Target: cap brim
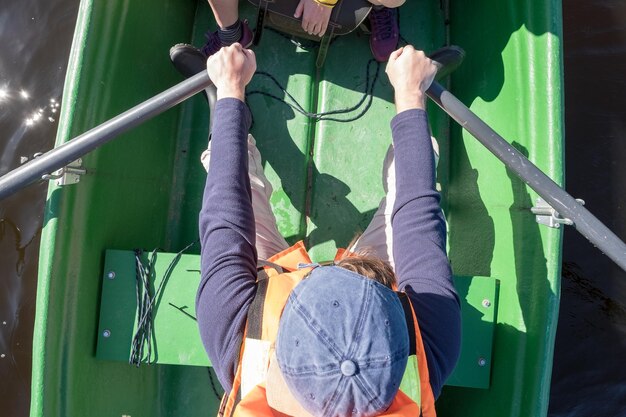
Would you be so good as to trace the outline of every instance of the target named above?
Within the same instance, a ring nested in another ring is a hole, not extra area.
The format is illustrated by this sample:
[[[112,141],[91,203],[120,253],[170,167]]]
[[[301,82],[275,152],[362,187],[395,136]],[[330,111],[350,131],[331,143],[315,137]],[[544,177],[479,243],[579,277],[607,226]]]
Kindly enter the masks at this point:
[[[266,387],[267,400],[270,407],[280,412],[291,416],[306,417],[315,417],[304,409],[292,394],[281,372],[275,353],[271,356],[267,374]]]

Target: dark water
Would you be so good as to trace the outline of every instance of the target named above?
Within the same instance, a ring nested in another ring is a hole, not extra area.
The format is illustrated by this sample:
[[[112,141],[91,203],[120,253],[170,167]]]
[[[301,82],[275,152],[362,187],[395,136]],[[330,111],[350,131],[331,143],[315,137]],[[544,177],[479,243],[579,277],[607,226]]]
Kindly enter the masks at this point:
[[[32,158],[33,154],[50,149],[54,143],[59,107],[71,40],[79,1],[0,0],[0,175],[20,165],[20,157]],[[30,399],[32,335],[35,307],[38,255],[46,186],[40,183],[0,203],[0,416],[28,416]]]
[[[626,154],[626,2],[605,0],[574,1],[564,0],[564,16],[567,191],[587,202],[587,207],[620,236],[626,238]],[[597,416],[601,417],[626,416],[626,275],[572,229],[565,233],[563,261],[562,300],[557,338],[549,415],[562,417]],[[0,0],[0,175],[20,165],[20,157],[32,158],[33,154],[52,148],[57,125],[58,108],[79,0],[48,1],[38,0]],[[37,266],[45,188],[43,184],[34,186],[0,203],[0,416],[26,417],[29,412],[32,335],[36,292]]]
[[[586,206],[621,238],[626,239],[626,123],[626,2],[613,0],[574,1],[564,0],[565,97],[566,147],[566,187],[569,193],[586,201]],[[626,274],[605,257],[601,256],[595,248],[574,230],[567,230],[564,239],[562,294],[551,393],[550,414],[554,416],[626,416]]]
[[[20,165],[20,157],[32,158],[33,154],[49,149],[53,146],[66,67],[78,3],[74,1],[59,2],[0,0],[0,175]],[[27,416],[30,403],[30,387],[32,335],[37,284],[37,263],[46,185],[40,183],[0,203],[0,416]]]

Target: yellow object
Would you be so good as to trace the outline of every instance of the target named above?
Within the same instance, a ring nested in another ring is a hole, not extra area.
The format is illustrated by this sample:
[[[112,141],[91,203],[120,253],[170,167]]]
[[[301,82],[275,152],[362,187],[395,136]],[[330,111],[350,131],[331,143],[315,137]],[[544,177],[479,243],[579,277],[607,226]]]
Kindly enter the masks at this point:
[[[313,0],[317,3],[324,6],[329,7],[333,7],[337,4],[338,0]]]

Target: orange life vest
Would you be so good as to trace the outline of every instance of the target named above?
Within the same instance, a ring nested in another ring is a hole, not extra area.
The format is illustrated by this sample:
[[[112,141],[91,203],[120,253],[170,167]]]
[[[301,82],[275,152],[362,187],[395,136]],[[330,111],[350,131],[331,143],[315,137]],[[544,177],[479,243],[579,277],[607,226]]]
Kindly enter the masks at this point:
[[[250,307],[232,390],[223,397],[217,417],[282,417],[287,415],[271,408],[266,400],[265,378],[276,338],[283,309],[292,290],[310,271],[311,267],[299,269],[301,265],[312,264],[311,260],[302,242],[298,243],[270,258],[258,275],[256,296]],[[404,378],[397,395],[388,410],[379,415],[390,417],[413,416],[435,417],[434,396],[430,385],[425,352],[417,320],[408,296],[402,292],[397,292],[403,306],[410,334],[410,356]],[[337,260],[344,256],[345,251],[339,250],[335,258]]]

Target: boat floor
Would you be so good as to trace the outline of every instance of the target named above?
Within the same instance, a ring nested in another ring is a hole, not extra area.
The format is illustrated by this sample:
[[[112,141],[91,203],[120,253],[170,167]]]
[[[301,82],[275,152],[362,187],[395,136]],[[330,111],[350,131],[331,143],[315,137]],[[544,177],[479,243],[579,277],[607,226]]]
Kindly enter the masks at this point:
[[[259,46],[255,48],[258,72],[249,86],[247,100],[255,121],[251,130],[262,156],[266,174],[274,188],[271,201],[281,232],[290,243],[304,239],[316,261],[332,259],[336,248],[346,246],[355,235],[366,228],[384,193],[382,186],[382,162],[391,142],[390,122],[395,112],[392,89],[384,72],[385,65],[373,60],[369,47],[369,37],[357,30],[352,34],[338,38],[331,44],[324,66],[316,69],[317,44],[302,40],[304,48],[296,46],[288,37],[266,28]],[[188,148],[187,157],[178,159],[174,171],[187,173],[173,189],[183,193],[187,205],[172,211],[186,215],[172,223],[172,235],[178,233],[194,237],[197,229],[196,219],[186,214],[197,212],[205,178],[198,156],[206,146],[207,126],[207,107],[202,98],[197,98],[183,108],[181,125],[192,128],[179,130],[177,155]],[[433,4],[425,11],[423,5],[406,4],[400,15],[421,15],[420,23],[402,24],[401,35],[406,41],[426,50],[433,50],[446,44],[442,25],[422,22],[440,22],[443,18],[441,10]],[[210,8],[199,6],[193,40],[196,45],[202,44],[207,27],[214,27],[210,20]],[[448,143],[447,122],[440,111],[434,113],[432,120],[434,132],[445,152]],[[305,112],[322,113],[350,109],[361,103],[354,111],[328,115],[329,118],[352,121],[315,120],[299,113],[286,103],[300,105]],[[251,22],[255,21],[256,9],[242,3],[241,14]],[[448,172],[447,159],[442,162],[441,173]],[[366,97],[367,90],[372,86],[372,97]],[[445,184],[447,179],[443,173],[439,181]],[[288,96],[280,87],[288,91]]]

